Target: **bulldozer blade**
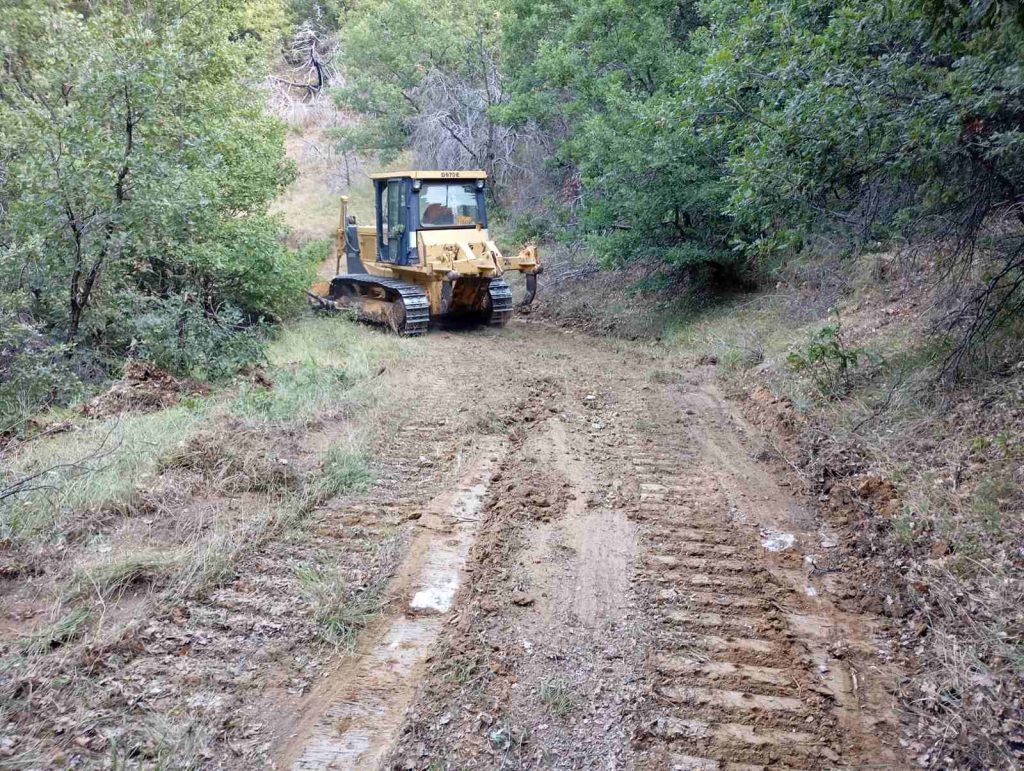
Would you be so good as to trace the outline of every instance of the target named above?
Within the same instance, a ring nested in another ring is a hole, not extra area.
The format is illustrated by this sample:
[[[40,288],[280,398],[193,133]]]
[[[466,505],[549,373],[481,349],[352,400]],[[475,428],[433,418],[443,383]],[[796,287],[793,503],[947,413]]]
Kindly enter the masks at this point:
[[[527,307],[531,305],[535,298],[537,289],[537,274],[528,274],[525,276],[526,284],[526,292],[520,304],[520,307]]]

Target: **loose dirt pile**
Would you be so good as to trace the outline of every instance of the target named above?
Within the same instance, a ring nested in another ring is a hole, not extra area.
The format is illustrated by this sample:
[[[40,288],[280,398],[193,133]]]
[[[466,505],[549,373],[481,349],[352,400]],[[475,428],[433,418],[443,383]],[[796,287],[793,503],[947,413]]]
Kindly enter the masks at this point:
[[[82,404],[81,411],[86,416],[97,418],[108,417],[128,411],[149,412],[178,404],[182,396],[208,393],[208,387],[190,379],[177,378],[149,363],[138,359],[129,359],[126,363],[122,378],[103,393]]]

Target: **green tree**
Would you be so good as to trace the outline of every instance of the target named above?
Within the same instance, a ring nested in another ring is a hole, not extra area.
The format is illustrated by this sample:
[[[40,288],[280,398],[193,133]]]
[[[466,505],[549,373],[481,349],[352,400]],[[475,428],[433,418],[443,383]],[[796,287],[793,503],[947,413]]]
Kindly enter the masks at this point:
[[[515,143],[509,131],[494,120],[494,112],[504,99],[500,48],[497,41],[500,17],[493,0],[472,0],[432,2],[425,0],[397,0],[388,3],[362,2],[355,4],[342,22],[338,49],[344,84],[334,91],[338,104],[361,115],[361,121],[338,132],[344,148],[375,153],[386,160],[411,147],[417,163],[442,167],[478,167],[499,178],[508,170]]]
[[[60,338],[80,352],[87,349],[118,355],[145,344],[146,331],[132,326],[140,308],[194,307],[214,325],[229,306],[243,323],[282,315],[298,298],[309,267],[283,247],[282,226],[267,216],[268,205],[295,173],[283,154],[284,127],[266,112],[259,84],[285,21],[277,0],[250,3],[234,0],[197,4],[174,0],[153,0],[134,5],[131,14],[113,2],[91,3],[84,12],[77,3],[10,1],[0,25],[0,126],[0,287],[5,305],[52,338]],[[183,324],[183,313],[166,325]]]
[[[512,92],[502,117],[513,122],[537,121],[561,137],[556,159],[570,175],[578,173],[580,188],[579,230],[606,264],[619,265],[639,257],[659,259],[676,266],[734,268],[738,259],[731,248],[733,224],[723,211],[730,191],[723,183],[726,142],[697,134],[693,74],[698,66],[688,48],[689,37],[701,20],[691,7],[657,0],[631,4],[615,0],[588,0],[582,4],[513,2],[504,24],[504,45],[518,54],[510,58]]]

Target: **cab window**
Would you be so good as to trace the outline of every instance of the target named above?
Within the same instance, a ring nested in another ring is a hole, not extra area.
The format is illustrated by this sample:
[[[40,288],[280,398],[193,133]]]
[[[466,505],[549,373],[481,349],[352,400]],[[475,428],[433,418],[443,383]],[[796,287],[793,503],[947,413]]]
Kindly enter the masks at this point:
[[[419,195],[420,226],[424,228],[436,228],[458,226],[472,226],[482,222],[477,203],[476,183],[453,183],[429,182],[422,185]]]

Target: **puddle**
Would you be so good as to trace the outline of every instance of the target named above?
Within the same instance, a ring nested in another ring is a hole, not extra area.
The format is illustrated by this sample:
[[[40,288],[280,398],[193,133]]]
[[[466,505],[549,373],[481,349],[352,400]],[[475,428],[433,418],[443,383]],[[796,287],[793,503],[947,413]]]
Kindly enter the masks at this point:
[[[460,574],[465,562],[472,536],[467,527],[460,527],[455,544],[436,545],[432,547],[420,576],[420,587],[415,593],[410,604],[411,610],[444,613],[450,610],[460,583]]]
[[[464,483],[454,494],[444,494],[431,507],[452,525],[446,532],[423,528],[412,553],[420,555],[421,565],[412,568],[415,577],[411,583],[412,598],[406,612],[395,617],[374,646],[357,661],[346,667],[347,681],[317,719],[310,735],[306,737],[291,767],[296,770],[331,769],[360,769],[376,767],[390,748],[415,689],[415,670],[425,660],[453,605],[487,490],[487,484],[494,462],[492,453],[480,452],[483,459],[474,469],[468,484]]]
[[[480,511],[482,507],[484,497],[487,491],[488,487],[485,483],[479,483],[467,489],[463,489],[457,496],[452,508],[453,512],[456,516],[467,517],[475,517]]]
[[[794,547],[796,540],[795,534],[790,533],[786,533],[767,528],[761,530],[761,543],[763,547],[769,551],[776,552],[780,552]]]

